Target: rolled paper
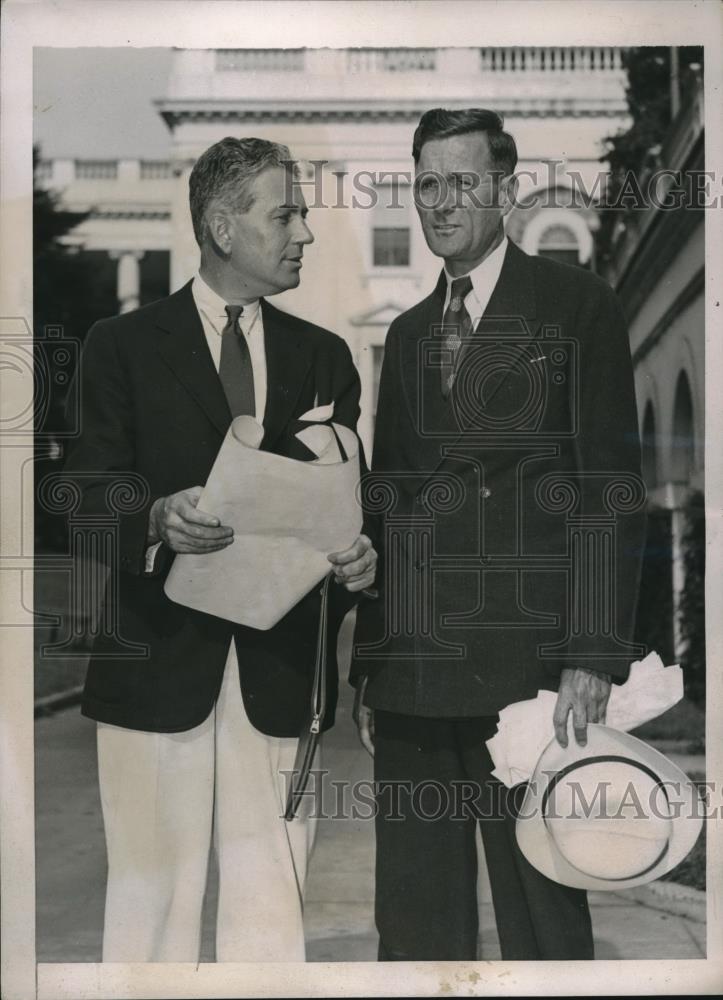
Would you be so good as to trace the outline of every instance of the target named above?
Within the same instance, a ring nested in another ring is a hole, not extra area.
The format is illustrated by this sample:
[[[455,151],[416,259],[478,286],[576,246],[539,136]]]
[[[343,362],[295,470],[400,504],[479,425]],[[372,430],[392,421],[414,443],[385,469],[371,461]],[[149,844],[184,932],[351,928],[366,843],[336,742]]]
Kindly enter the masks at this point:
[[[355,493],[359,479],[358,440],[350,429],[335,425],[349,461],[334,460],[339,450],[330,425],[304,428],[298,438],[310,431],[322,448],[322,457],[314,461],[301,461],[257,449],[264,429],[250,417],[238,417],[230,426],[197,507],[218,517],[221,524],[234,528],[234,542],[220,551],[199,555],[177,554],[165,583],[166,596],[178,603],[240,624],[263,630],[271,628],[329,572],[328,553],[349,549],[361,531],[362,513]]]

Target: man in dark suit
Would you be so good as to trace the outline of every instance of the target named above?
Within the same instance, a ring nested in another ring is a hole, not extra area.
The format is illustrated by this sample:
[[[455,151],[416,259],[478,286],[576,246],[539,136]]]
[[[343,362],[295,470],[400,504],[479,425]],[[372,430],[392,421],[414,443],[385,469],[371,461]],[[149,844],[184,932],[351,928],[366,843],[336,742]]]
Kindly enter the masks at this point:
[[[367,503],[378,519],[382,598],[359,609],[351,680],[357,687],[355,711],[362,741],[374,756],[377,787],[377,917],[381,960],[475,959],[478,929],[476,830],[480,821],[503,959],[578,959],[594,957],[590,918],[585,893],[555,884],[535,870],[520,853],[514,835],[515,802],[523,785],[508,793],[494,777],[486,741],[494,734],[500,709],[544,689],[559,690],[553,728],[560,743],[566,746],[570,714],[577,742],[585,742],[587,723],[603,720],[611,682],[624,680],[637,649],[630,643],[642,531],[637,418],[627,334],[620,308],[608,285],[583,269],[527,255],[506,239],[502,221],[514,201],[516,148],[499,115],[486,110],[425,112],[415,133],[416,203],[427,243],[445,265],[434,292],[393,322],[386,341]]]
[[[201,911],[212,835],[220,873],[216,949],[217,961],[304,960],[301,897],[314,824],[309,809],[292,822],[283,820],[284,772],[292,769],[301,723],[309,704],[320,604],[318,586],[269,631],[257,631],[172,603],[162,589],[174,553],[213,553],[234,542],[232,530],[196,505],[232,417],[248,413],[264,425],[263,449],[290,455],[299,419],[316,406],[333,404],[335,421],[355,430],[359,411],[359,381],[347,345],[334,334],[275,309],[264,297],[298,286],[304,248],[313,241],[288,148],[263,140],[226,138],[205,151],[190,176],[190,213],[201,252],[200,273],[177,293],[144,308],[97,324],[89,334],[81,363],[82,433],[69,452],[65,470],[82,487],[82,515],[117,518],[118,593],[106,593],[106,601],[117,601],[117,634],[101,634],[94,645],[81,711],[98,722],[99,775],[109,863],[103,961],[198,961]],[[330,611],[332,637],[358,591],[372,583],[376,554],[362,535],[348,551],[329,556],[337,580]],[[333,723],[337,683],[332,640],[325,729]]]

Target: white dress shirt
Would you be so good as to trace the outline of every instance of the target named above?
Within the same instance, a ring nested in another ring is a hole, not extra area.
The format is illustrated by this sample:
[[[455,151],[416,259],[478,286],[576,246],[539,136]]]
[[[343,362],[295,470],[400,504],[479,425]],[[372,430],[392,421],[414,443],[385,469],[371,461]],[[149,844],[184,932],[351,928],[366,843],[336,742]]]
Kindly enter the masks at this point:
[[[263,423],[267,392],[267,375],[262,314],[259,299],[243,306],[243,312],[239,320],[240,327],[247,340],[251,360],[254,386],[255,416],[258,423]],[[206,338],[217,372],[220,364],[222,331],[229,320],[225,311],[226,303],[204,280],[198,272],[193,279],[192,294],[201,319]]]
[[[500,275],[504,261],[509,240],[505,237],[496,249],[468,274],[472,282],[472,288],[465,298],[464,303],[472,322],[472,329],[476,328],[487,307]],[[445,267],[444,271],[447,279],[447,290],[445,298],[443,316],[449,304],[451,296],[451,284],[453,280],[458,280],[450,275]]]
[[[263,423],[267,393],[267,373],[262,315],[259,299],[243,306],[243,312],[239,319],[239,324],[249,346],[254,386],[255,416],[258,423]],[[220,365],[222,333],[228,321],[228,317],[225,311],[226,302],[206,283],[198,272],[193,279],[192,293],[201,321],[213,362],[218,372]],[[145,573],[152,573],[155,563],[155,556],[162,542],[158,542],[146,548]]]

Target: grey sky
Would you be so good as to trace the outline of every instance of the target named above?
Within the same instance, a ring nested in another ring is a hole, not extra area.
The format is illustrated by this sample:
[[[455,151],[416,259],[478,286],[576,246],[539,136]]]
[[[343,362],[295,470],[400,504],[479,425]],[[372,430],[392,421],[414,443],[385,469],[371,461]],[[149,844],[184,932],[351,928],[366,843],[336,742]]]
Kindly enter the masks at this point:
[[[164,96],[170,68],[172,50],[157,48],[87,48],[65,49],[36,48],[34,56],[34,118],[35,140],[40,142],[43,158],[162,158],[167,157],[170,133],[152,103],[154,98]]]

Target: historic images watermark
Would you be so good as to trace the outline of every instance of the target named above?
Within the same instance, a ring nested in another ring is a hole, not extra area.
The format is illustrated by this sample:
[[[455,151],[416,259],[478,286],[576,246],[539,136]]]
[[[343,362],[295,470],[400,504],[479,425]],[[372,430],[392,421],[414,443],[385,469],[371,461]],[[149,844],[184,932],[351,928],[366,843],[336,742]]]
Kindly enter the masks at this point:
[[[501,170],[490,170],[482,174],[466,171],[456,173],[453,178],[431,171],[361,169],[353,171],[335,169],[328,159],[315,159],[304,161],[288,160],[286,199],[292,205],[302,192],[309,209],[353,210],[400,209],[404,207],[407,191],[412,190],[416,207],[427,210],[446,208],[489,208],[497,206],[501,181],[507,177]],[[601,171],[586,180],[580,171],[565,165],[565,160],[547,159],[540,167],[515,169],[518,190],[509,193],[515,208],[558,208],[641,211],[653,208],[665,211],[718,208],[723,207],[723,175],[715,171],[657,168],[644,173],[629,171],[612,187],[609,172]],[[535,190],[534,206],[528,204],[524,192]]]
[[[613,472],[551,475],[536,483],[533,501],[542,513],[564,516],[565,546],[543,557],[528,550],[519,513],[529,482],[528,469],[537,458],[559,454],[561,438],[579,433],[579,343],[549,325],[533,332],[522,315],[483,320],[466,340],[451,399],[459,434],[451,437],[431,420],[422,382],[449,363],[449,328],[434,325],[419,345],[416,374],[418,385],[412,404],[419,436],[438,441],[438,463],[464,463],[471,479],[438,467],[412,481],[407,473],[371,475],[360,489],[359,502],[385,525],[386,632],[377,645],[355,650],[360,659],[383,654],[386,641],[405,633],[420,638],[410,656],[464,658],[467,650],[459,629],[505,627],[559,630],[559,617],[527,607],[522,594],[524,578],[537,572],[562,572],[566,578],[568,632],[538,646],[540,659],[565,657],[583,663],[602,654],[630,662],[643,648],[619,639],[615,624],[616,519],[643,507],[645,492],[641,480]],[[68,518],[71,539],[67,567],[72,605],[60,639],[42,653],[58,657],[100,634],[117,637],[117,655],[148,655],[118,635],[118,529],[121,518],[142,509],[148,488],[135,473],[126,472],[73,478],[55,472],[35,485],[39,509]],[[490,208],[498,204],[505,176],[500,172],[464,172],[448,177],[432,172],[334,170],[326,159],[290,163],[287,197],[291,203],[303,193],[310,209],[402,208],[410,188],[419,211]],[[64,337],[62,329],[47,327],[33,346],[28,336],[4,338],[4,367],[30,366],[34,399],[1,422],[4,442],[10,434],[25,436],[26,460],[33,463],[30,439],[35,434],[35,462],[79,432],[81,378],[70,387],[69,375],[82,364],[79,341]],[[643,210],[651,206],[666,210],[720,207],[721,178],[713,172],[660,170],[626,177],[612,196],[603,171],[591,183],[560,160],[549,160],[536,170],[519,169],[514,176],[536,189],[535,207]],[[515,616],[502,623],[480,616],[439,614],[435,602],[435,576],[452,571],[467,573],[482,594],[490,573],[508,583]],[[477,506],[479,535],[465,553],[445,553],[439,544],[441,526],[456,510]],[[484,479],[484,454],[492,446],[508,457],[509,485],[504,504],[491,500]],[[45,436],[42,425],[56,394],[68,395],[65,408],[70,417],[62,431]],[[509,540],[507,551],[489,549],[493,507],[497,535]],[[564,398],[570,424],[551,425],[547,415],[564,412],[556,397]],[[91,513],[83,498],[88,487],[104,500]],[[524,210],[520,186],[505,186],[506,193]],[[63,557],[37,556],[36,569],[50,557],[57,568]],[[411,490],[412,508],[405,505]]]
[[[567,780],[564,800],[536,795],[537,783],[533,781],[509,788],[494,780],[484,782],[462,779],[444,783],[431,779],[414,782],[405,780],[376,782],[371,779],[352,781],[333,778],[328,770],[320,768],[310,770],[308,785],[303,793],[307,813],[314,818],[329,820],[383,820],[402,822],[410,813],[424,821],[434,822],[446,819],[460,822],[483,819],[505,821],[511,815],[524,819],[533,818],[539,809],[546,820],[647,822],[653,819],[696,819],[715,820],[723,815],[723,786],[713,781],[696,782],[697,796],[685,795],[681,781],[661,781],[643,789],[632,780],[622,784],[604,780],[591,784]],[[545,789],[555,772],[541,776]],[[291,781],[293,771],[281,771],[285,781]],[[526,806],[523,797],[528,790],[534,793],[526,799],[533,805]]]
[[[133,471],[80,472],[70,475],[56,471],[45,471],[48,460],[58,459],[64,444],[80,435],[82,402],[82,356],[80,339],[68,336],[61,325],[47,326],[34,338],[26,320],[10,317],[1,320],[0,339],[0,366],[17,391],[6,395],[14,403],[3,407],[0,422],[0,440],[13,464],[12,481],[20,496],[15,523],[5,518],[2,528],[3,541],[0,568],[6,575],[6,591],[10,598],[3,607],[3,626],[53,625],[51,641],[40,645],[39,657],[58,659],[77,657],[79,649],[87,650],[96,638],[103,637],[103,650],[93,655],[102,658],[148,658],[149,648],[124,639],[120,630],[118,593],[120,582],[119,529],[122,518],[136,514],[148,504],[149,490],[146,481]],[[23,573],[31,571],[66,573],[68,600],[67,613],[59,612],[55,622],[50,615],[36,614],[26,606]],[[66,552],[48,554],[34,552],[33,535],[21,518],[27,492],[34,493],[37,513],[64,518],[68,527]]]

